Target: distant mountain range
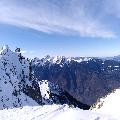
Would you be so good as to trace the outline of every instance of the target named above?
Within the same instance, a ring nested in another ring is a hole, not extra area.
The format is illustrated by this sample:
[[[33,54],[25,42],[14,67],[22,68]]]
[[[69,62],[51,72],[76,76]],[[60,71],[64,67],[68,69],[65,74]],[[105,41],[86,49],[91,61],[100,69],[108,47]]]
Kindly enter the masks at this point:
[[[31,63],[32,65],[32,69],[35,76],[37,78],[40,80],[47,79],[47,80],[56,84],[60,86],[78,100],[81,101],[86,104],[90,105],[94,104],[97,100],[99,98],[106,95],[107,94],[113,90],[120,87],[120,67],[119,56],[108,58],[82,57],[70,57],[68,58],[63,56],[61,57],[51,57],[48,55],[42,59],[34,58]]]

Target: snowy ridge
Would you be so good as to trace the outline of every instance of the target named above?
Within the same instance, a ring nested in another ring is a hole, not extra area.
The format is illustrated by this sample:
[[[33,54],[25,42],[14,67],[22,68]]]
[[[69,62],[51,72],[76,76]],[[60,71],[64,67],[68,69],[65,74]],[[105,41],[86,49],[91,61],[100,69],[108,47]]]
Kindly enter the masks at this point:
[[[36,104],[36,105],[38,104],[29,97],[25,95],[22,91],[23,86],[25,86],[26,82],[28,85],[29,77],[29,61],[23,58],[20,53],[14,52],[11,51],[8,46],[4,46],[0,52],[0,85],[0,109],[8,108],[19,107],[29,104]]]
[[[52,57],[48,55],[46,56],[45,57],[41,59],[37,58],[35,58],[32,60],[33,64],[39,65],[43,65],[42,66],[46,64],[46,63],[50,63],[50,65],[55,64],[61,64],[61,66],[65,64],[67,64],[71,62],[72,61],[80,62],[92,60],[94,58],[90,57],[70,57],[60,56]]]

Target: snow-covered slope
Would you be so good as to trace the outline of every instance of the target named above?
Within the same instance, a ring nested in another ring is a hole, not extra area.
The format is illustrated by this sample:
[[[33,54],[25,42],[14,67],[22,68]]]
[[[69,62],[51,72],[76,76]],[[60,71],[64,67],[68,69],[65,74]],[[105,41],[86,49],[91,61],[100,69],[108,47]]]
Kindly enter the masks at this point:
[[[5,46],[1,49],[0,54],[0,109],[8,108],[19,107],[30,104],[31,105],[39,105],[36,102],[29,97],[25,95],[22,91],[23,85],[24,87],[26,83],[27,85],[29,81],[29,61],[23,58],[19,52],[12,52],[9,48],[8,46]]]
[[[116,118],[118,120],[120,119],[120,109],[119,111],[120,105],[120,89],[118,89],[114,91],[110,94],[105,97],[100,99],[96,104],[96,105],[92,107],[92,111],[96,111],[103,114],[103,113],[109,116],[114,116],[114,118]]]
[[[77,108],[70,108],[69,106],[65,105],[45,105],[43,106],[39,106],[29,107],[27,106],[20,109],[21,108],[7,109],[9,110],[4,109],[6,110],[0,110],[0,120],[17,120],[15,119],[20,120],[117,120],[113,117],[102,114],[89,111],[85,111]],[[116,119],[118,120],[120,119]]]

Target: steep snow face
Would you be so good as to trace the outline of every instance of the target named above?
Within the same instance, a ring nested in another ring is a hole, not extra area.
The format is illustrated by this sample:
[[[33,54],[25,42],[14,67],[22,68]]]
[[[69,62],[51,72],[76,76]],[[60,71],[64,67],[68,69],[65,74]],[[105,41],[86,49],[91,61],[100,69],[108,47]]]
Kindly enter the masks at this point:
[[[47,80],[43,80],[39,82],[40,91],[43,98],[48,99],[51,97],[49,96],[51,92],[58,95],[61,93],[62,93],[62,91],[59,87],[58,85],[55,85],[50,82]]]
[[[39,82],[40,91],[41,91],[42,98],[47,99],[49,99],[50,88],[49,87],[49,82],[47,80],[43,80]]]
[[[20,53],[17,53],[10,50],[8,46],[4,46],[0,52],[0,109],[16,107],[19,107],[28,104],[28,103],[33,104],[35,103],[36,104],[32,99],[25,95],[22,91],[23,86],[25,86],[26,82],[28,85],[29,79],[29,61],[22,57]]]
[[[55,98],[57,102],[57,99],[59,102],[58,97],[60,97],[62,93],[64,94],[62,89],[60,89],[58,85],[55,85],[47,80],[43,80],[39,82],[39,86],[42,98],[42,102],[45,103],[47,102],[47,104],[50,103],[48,104],[53,103],[54,103]]]
[[[120,117],[120,113],[119,109],[120,105],[120,89],[115,90],[113,93],[112,93],[103,98],[100,99],[98,103],[94,106],[95,107],[91,109],[94,111],[98,111],[97,112],[106,114],[116,117],[116,119],[119,119]]]

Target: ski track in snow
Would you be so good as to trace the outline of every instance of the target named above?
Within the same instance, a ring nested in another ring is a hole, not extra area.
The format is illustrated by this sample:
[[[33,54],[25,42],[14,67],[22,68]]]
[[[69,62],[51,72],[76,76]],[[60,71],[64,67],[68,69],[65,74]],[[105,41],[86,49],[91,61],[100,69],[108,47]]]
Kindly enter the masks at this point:
[[[35,106],[31,107],[29,106],[28,108],[28,106],[21,108],[8,109],[0,110],[0,120],[118,120],[120,119],[115,119],[110,116],[106,115],[91,111],[78,109],[79,108],[70,108],[66,105],[46,105],[42,106]]]

